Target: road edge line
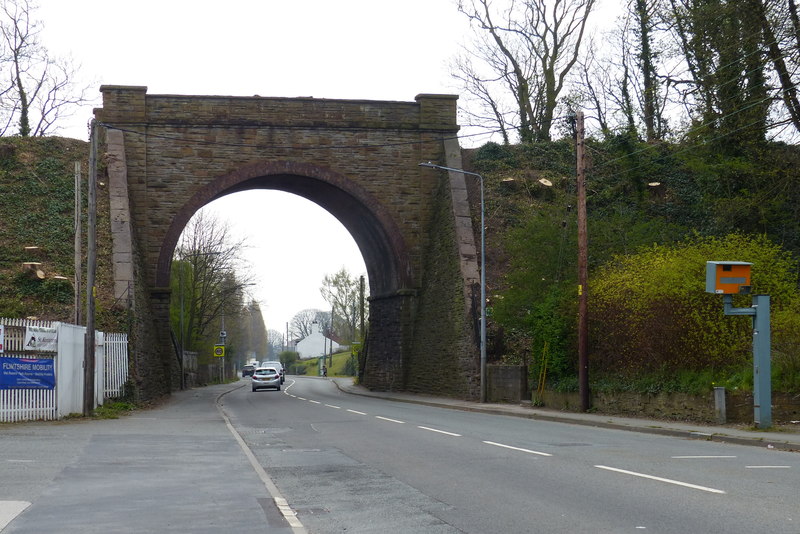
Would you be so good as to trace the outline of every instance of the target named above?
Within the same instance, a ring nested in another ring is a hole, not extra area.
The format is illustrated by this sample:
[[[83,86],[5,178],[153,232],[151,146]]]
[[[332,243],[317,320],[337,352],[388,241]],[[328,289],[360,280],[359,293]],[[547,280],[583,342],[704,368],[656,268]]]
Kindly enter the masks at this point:
[[[219,412],[223,418],[227,427],[238,443],[258,476],[273,499],[277,507],[293,531],[299,534],[307,534],[307,531],[303,525],[297,517],[296,512],[288,505],[288,501],[283,497],[279,490],[259,462],[252,451],[238,432],[233,426],[224,410],[219,403],[220,399],[225,395],[240,388],[236,388],[231,390],[224,392],[217,397],[215,404]]]

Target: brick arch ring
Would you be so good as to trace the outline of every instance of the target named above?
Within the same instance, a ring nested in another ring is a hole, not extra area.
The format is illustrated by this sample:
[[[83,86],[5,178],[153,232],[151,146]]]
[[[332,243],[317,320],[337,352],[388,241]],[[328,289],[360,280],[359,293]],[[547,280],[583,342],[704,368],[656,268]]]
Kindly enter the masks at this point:
[[[390,296],[413,285],[413,276],[407,246],[398,225],[373,195],[352,180],[328,168],[306,163],[287,161],[253,163],[216,178],[197,191],[176,213],[166,233],[160,249],[156,273],[156,287],[168,287],[173,253],[181,233],[195,212],[212,201],[232,193],[255,189],[274,189],[296,194],[321,206],[338,219],[353,237],[363,256],[370,284],[370,293],[373,297]]]

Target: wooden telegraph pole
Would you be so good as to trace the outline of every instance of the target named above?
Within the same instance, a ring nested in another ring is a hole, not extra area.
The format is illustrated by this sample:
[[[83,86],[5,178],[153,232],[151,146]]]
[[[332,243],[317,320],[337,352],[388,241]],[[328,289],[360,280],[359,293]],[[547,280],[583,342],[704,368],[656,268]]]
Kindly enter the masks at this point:
[[[86,296],[87,300],[86,329],[84,344],[84,401],[83,412],[85,416],[90,416],[94,409],[95,385],[95,287],[96,265],[96,184],[97,162],[97,129],[96,122],[92,119],[90,134],[90,149],[88,182],[87,245],[87,279]]]
[[[74,164],[74,181],[75,189],[74,194],[75,202],[74,225],[74,278],[73,282],[74,300],[74,308],[73,321],[75,325],[80,325],[82,321],[81,305],[82,265],[82,246],[81,223],[81,206],[82,202],[81,183],[81,163],[77,160]]]
[[[578,110],[576,118],[577,199],[578,249],[578,295],[579,299],[578,328],[578,358],[579,368],[578,373],[581,410],[585,412],[591,407],[588,373],[588,244],[586,198],[585,151],[584,141],[585,135],[583,112]]]
[[[360,296],[360,326],[361,340],[363,344],[365,337],[365,303],[364,299],[365,295],[365,278],[362,274],[360,277],[360,290],[359,288]]]

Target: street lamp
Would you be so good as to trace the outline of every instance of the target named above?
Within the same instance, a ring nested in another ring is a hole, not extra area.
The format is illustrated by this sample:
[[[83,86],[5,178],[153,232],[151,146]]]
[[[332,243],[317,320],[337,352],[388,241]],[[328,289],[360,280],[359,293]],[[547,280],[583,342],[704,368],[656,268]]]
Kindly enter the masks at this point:
[[[449,171],[478,177],[480,185],[481,235],[481,265],[480,272],[481,276],[480,283],[481,291],[480,306],[481,310],[480,331],[480,402],[485,403],[487,399],[486,358],[486,282],[485,273],[486,269],[485,256],[485,223],[484,180],[480,174],[460,169],[443,166],[429,162],[425,163],[419,163],[419,166]]]

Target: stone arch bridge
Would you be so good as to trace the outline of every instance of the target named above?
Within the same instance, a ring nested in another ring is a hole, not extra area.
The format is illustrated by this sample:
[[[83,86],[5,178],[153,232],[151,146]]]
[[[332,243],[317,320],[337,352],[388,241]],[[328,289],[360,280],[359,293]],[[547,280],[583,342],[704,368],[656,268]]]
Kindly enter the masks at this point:
[[[446,173],[418,167],[418,163],[430,161],[461,169],[461,151],[457,142],[456,95],[418,95],[414,102],[211,96],[149,95],[145,86],[102,86],[103,106],[94,112],[104,138],[109,185],[113,243],[115,292],[118,299],[133,287],[133,349],[138,395],[149,399],[169,392],[180,384],[178,359],[169,332],[169,275],[172,256],[182,230],[197,210],[223,195],[259,188],[290,192],[313,201],[334,215],[352,235],[364,258],[371,292],[364,385],[375,390],[403,390],[472,398],[479,397],[478,264],[465,177],[459,173]]]

